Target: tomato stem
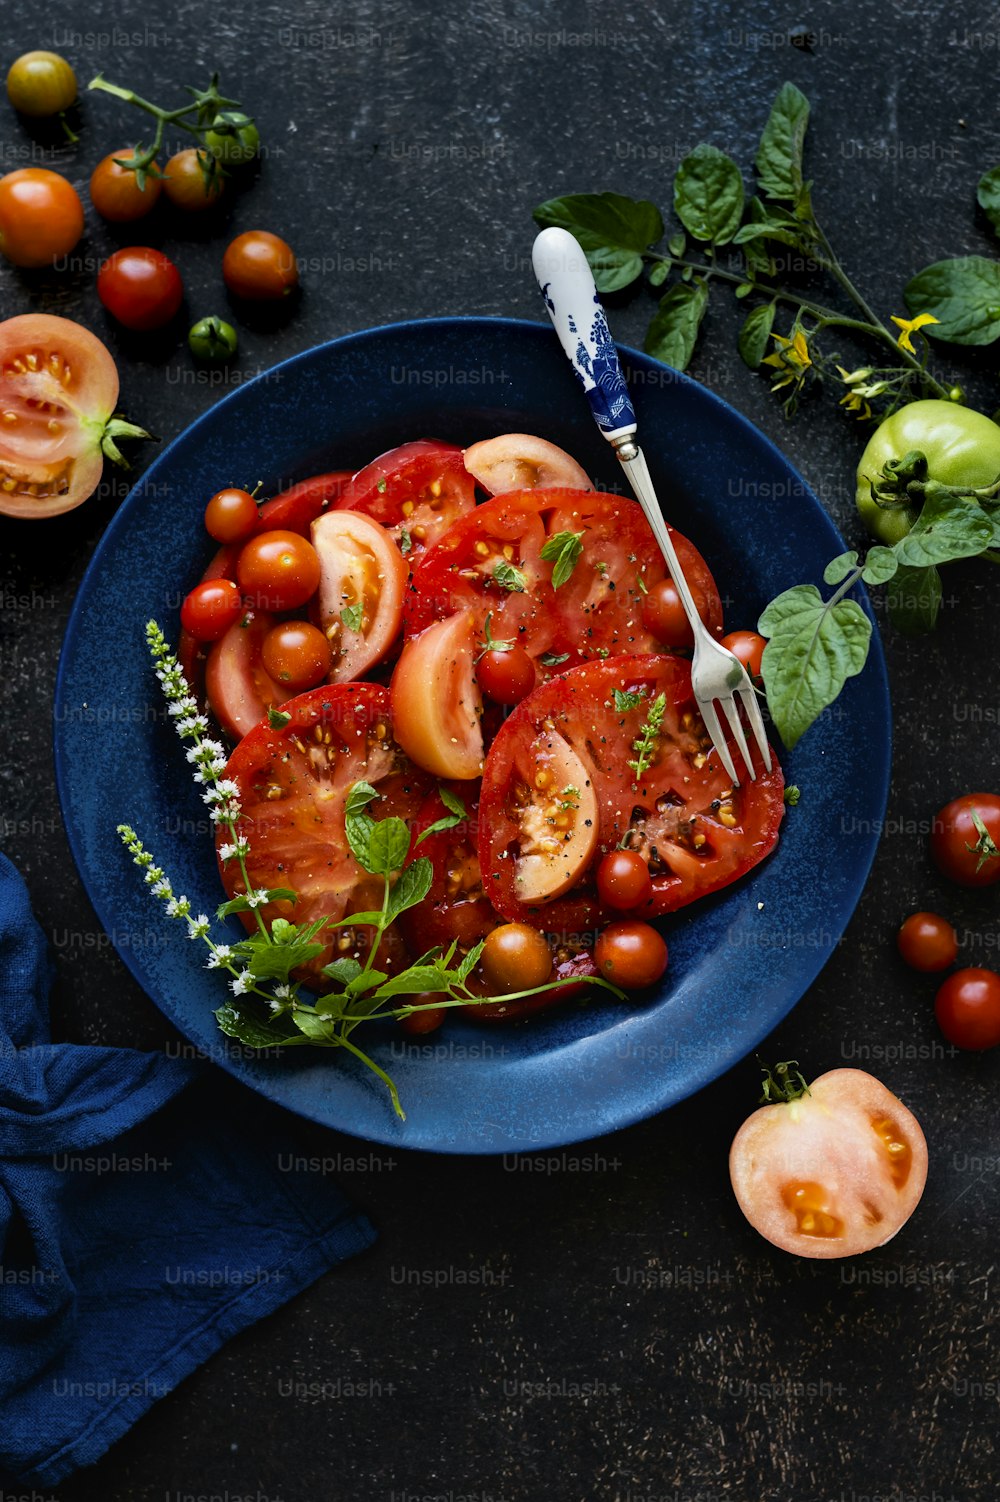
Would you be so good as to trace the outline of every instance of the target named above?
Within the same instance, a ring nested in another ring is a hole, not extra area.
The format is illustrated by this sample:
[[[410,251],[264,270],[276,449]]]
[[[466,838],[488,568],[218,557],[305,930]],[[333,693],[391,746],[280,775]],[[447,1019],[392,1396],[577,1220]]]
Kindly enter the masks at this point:
[[[760,1104],[791,1103],[811,1093],[804,1077],[797,1068],[798,1060],[791,1060],[778,1063],[772,1067],[761,1064],[763,1075]]]

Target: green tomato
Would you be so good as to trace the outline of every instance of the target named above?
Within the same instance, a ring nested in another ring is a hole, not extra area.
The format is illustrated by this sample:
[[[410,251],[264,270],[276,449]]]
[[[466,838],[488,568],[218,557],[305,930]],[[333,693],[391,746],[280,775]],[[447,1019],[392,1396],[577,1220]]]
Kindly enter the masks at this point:
[[[257,155],[260,141],[259,132],[253,121],[244,114],[230,111],[219,115],[214,122],[214,126],[226,126],[226,130],[211,128],[205,135],[205,144],[224,165],[234,166],[247,163]]]
[[[1000,427],[983,414],[948,401],[931,399],[913,402],[889,416],[873,434],[864,451],[857,470],[856,507],[871,536],[890,547],[907,535],[917,518],[919,507],[881,508],[871,497],[870,482],[877,479],[887,461],[900,459],[913,450],[923,452],[928,462],[928,477],[949,486],[979,488],[992,484],[1000,475]]]
[[[202,319],[192,326],[188,336],[189,348],[196,358],[209,363],[223,363],[235,354],[238,346],[238,337],[234,327],[213,315]]]

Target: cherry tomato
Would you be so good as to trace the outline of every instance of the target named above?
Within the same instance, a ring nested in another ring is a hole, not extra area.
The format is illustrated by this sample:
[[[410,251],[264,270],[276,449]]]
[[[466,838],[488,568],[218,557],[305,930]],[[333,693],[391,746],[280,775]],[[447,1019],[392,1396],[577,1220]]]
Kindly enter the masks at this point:
[[[938,867],[944,875],[958,884],[969,887],[983,887],[1000,880],[1000,796],[987,793],[973,793],[957,798],[940,809],[933,821],[931,832],[931,853]]]
[[[117,321],[130,330],[144,332],[160,328],[171,320],[177,312],[183,299],[183,284],[176,266],[160,251],[152,248],[131,246],[118,250],[104,262],[98,275],[97,288],[101,302]]]
[[[313,687],[325,678],[330,669],[332,658],[330,642],[321,630],[309,623],[295,620],[280,623],[272,628],[264,640],[262,650],[263,666],[270,677],[291,690],[300,691]]]
[[[62,56],[50,51],[36,50],[24,53],[11,65],[7,77],[7,92],[11,103],[16,110],[29,117],[42,118],[59,114],[69,108],[77,99],[77,83],[73,68]]]
[[[315,549],[306,538],[288,531],[270,531],[258,535],[246,543],[237,562],[237,580],[241,588],[262,609],[274,611],[292,610],[302,605],[315,593],[320,581],[320,563]]]
[[[945,970],[956,960],[958,949],[957,936],[952,925],[943,917],[927,911],[918,911],[907,918],[898,930],[897,943],[900,954],[906,964],[918,971],[929,973]]]
[[[747,630],[738,630],[723,637],[721,644],[730,650],[746,668],[751,677],[761,677],[762,656],[767,643],[765,638],[754,632]]]
[[[476,666],[476,677],[483,692],[500,704],[511,705],[519,703],[534,688],[536,675],[534,663],[525,649],[517,644],[508,648],[487,650],[480,657]]]
[[[105,157],[95,168],[90,179],[90,197],[95,209],[106,220],[113,223],[126,223],[135,221],[149,213],[159,200],[162,190],[162,180],[154,175],[147,176],[141,188],[136,173],[120,166],[117,159],[126,159],[133,155],[133,148],[124,147]]]
[[[877,1078],[857,1069],[836,1069],[815,1079],[804,1094],[791,1088],[785,1098],[754,1111],[737,1133],[730,1151],[731,1182],[740,1207],[750,1224],[771,1243],[786,1251],[810,1258],[830,1259],[854,1255],[883,1245],[899,1231],[918,1205],[926,1183],[928,1155],[924,1134],[911,1112]]]
[[[481,960],[483,975],[491,990],[499,994],[508,994],[543,986],[548,980],[552,970],[552,954],[548,943],[540,931],[525,923],[515,922],[505,924],[493,929],[486,938]]]
[[[100,340],[72,320],[41,314],[25,314],[0,322],[0,367],[3,383],[3,419],[0,423],[0,514],[31,519],[57,515],[76,507],[92,493],[100,481],[103,468],[102,438],[118,402],[119,379],[113,358]]]
[[[420,993],[409,999],[420,1009],[399,1020],[401,1029],[408,1034],[416,1036],[426,1035],[439,1029],[445,1021],[447,1009],[433,1003],[436,993]]]
[[[957,971],[947,978],[938,990],[935,1001],[935,1015],[940,1029],[949,1042],[962,1049],[979,1051],[996,1047],[1000,1042],[1000,976],[989,970],[978,968],[965,968]]]
[[[224,363],[236,353],[238,346],[238,336],[232,325],[215,316],[208,316],[197,321],[189,331],[188,338],[189,349],[195,357],[208,363]]]
[[[212,206],[218,201],[224,190],[224,180],[218,170],[211,172],[214,157],[194,147],[179,151],[167,161],[164,171],[163,187],[167,197],[174,206],[186,212],[198,212]]]
[[[189,593],[181,606],[181,621],[183,628],[200,641],[216,641],[226,633],[243,615],[243,605],[239,589],[233,582],[227,579],[200,582]]]
[[[684,647],[693,645],[693,634],[675,585],[668,576],[651,586],[642,601],[641,614],[643,625],[665,647]],[[698,612],[703,621],[708,621],[710,612],[703,591],[688,579]]]
[[[0,178],[0,252],[16,266],[27,268],[43,267],[69,254],[78,243],[84,228],[83,206],[75,189],[64,177],[48,169],[30,167],[16,170]]]
[[[596,879],[598,895],[602,904],[613,909],[626,911],[642,905],[653,897],[653,887],[647,863],[638,852],[626,850],[614,850],[604,856],[597,867]]]
[[[205,527],[210,536],[222,543],[227,544],[243,541],[250,537],[256,529],[258,520],[258,507],[253,497],[245,490],[234,488],[226,488],[216,493],[207,504],[205,512]]]
[[[626,989],[639,989],[654,984],[666,970],[668,961],[667,945],[658,931],[648,924],[637,921],[620,921],[609,926],[598,936],[594,954],[599,973],[614,984]]]
[[[226,249],[223,260],[223,278],[232,295],[251,301],[279,300],[291,294],[298,282],[298,269],[294,253],[288,243],[268,231],[250,231],[236,237]]]

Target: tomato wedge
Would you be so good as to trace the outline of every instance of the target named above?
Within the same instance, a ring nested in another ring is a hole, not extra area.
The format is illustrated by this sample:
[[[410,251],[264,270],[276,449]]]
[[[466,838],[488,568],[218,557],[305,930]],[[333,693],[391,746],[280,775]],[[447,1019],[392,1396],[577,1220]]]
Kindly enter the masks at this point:
[[[320,561],[320,581],[316,599],[317,622],[330,641],[333,654],[330,682],[345,682],[359,678],[386,655],[400,632],[408,567],[387,530],[364,515],[336,510],[321,515],[312,523],[311,538]]]
[[[286,702],[283,710],[292,717],[281,730],[262,720],[235,748],[225,774],[237,783],[242,806],[237,834],[249,841],[248,873],[254,888],[291,888],[299,894],[295,903],[282,899],[258,909],[268,922],[279,916],[301,924],[324,916],[335,921],[351,913],[379,909],[383,898],[383,880],[364,871],[355,860],[347,843],[344,814],[347,795],[353,783],[364,779],[380,792],[377,817],[397,816],[409,822],[417,814],[429,791],[430,779],[413,767],[393,736],[388,691],[368,683],[317,687]],[[309,971],[316,974],[334,953],[364,959],[373,932],[372,928],[341,928],[327,935],[324,952],[311,963]],[[401,936],[391,930],[379,955],[380,968],[390,970],[407,961]],[[221,876],[230,898],[243,889],[238,861],[220,861]],[[217,837],[217,849],[230,838],[223,829]],[[254,915],[243,915],[249,929]]]
[[[413,569],[403,624],[408,638],[434,622],[462,611],[472,615],[478,641],[484,644],[487,615],[493,639],[518,643],[535,662],[536,683],[597,657],[659,650],[659,643],[642,623],[643,594],[665,577],[665,562],[637,502],[605,493],[545,488],[499,495],[458,521]],[[713,632],[721,634],[723,607],[707,564],[690,542],[674,531],[672,536],[686,574],[705,601],[706,623]],[[570,570],[560,581],[557,558],[542,557],[542,550],[562,537],[564,548],[563,573],[572,558]]]
[[[534,690],[503,723],[486,757],[478,846],[485,894],[506,918],[533,922],[552,932],[576,932],[622,914],[603,913],[596,886],[596,867],[603,855],[619,846],[636,851],[647,862],[653,896],[628,916],[646,918],[675,910],[736,880],[766,856],[776,843],[783,812],[783,777],[775,757],[769,774],[759,767],[757,780],[734,787],[719,762],[692,697],[689,663],[678,656],[634,655],[579,667]],[[641,774],[637,774],[635,741],[647,740]],[[660,726],[644,736],[644,728],[657,718]]]
[[[261,646],[276,619],[267,613],[248,611],[242,620],[231,626],[219,640],[212,645],[205,664],[205,691],[209,707],[225,731],[236,740],[245,735],[258,723],[269,707],[281,704],[293,694],[268,674],[263,666]]]
[[[0,368],[3,384],[3,419],[0,423],[0,514],[35,520],[58,515],[80,505],[97,487],[103,471],[102,439],[119,397],[119,378],[113,358],[100,340],[83,327],[67,319],[43,314],[25,314],[0,322]]]
[[[406,642],[392,676],[391,695],[398,736],[413,761],[441,778],[478,779],[483,769],[482,699],[473,673],[474,651],[473,620],[469,613],[461,612],[434,624]]]
[[[474,478],[466,471],[461,448],[430,440],[418,440],[387,451],[358,472],[340,494],[337,505],[342,509],[362,512],[386,528],[411,562],[434,544],[459,517],[472,510],[475,504]]]
[[[474,444],[464,451],[464,462],[469,473],[492,495],[515,490],[555,487],[566,487],[581,490],[593,490],[590,479],[580,465],[566,452],[552,443],[533,435],[521,433],[509,433]]]

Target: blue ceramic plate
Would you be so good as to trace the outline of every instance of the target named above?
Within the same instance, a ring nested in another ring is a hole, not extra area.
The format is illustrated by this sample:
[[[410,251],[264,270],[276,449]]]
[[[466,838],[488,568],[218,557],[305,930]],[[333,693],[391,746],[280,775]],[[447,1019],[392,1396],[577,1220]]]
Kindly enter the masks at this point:
[[[634,1010],[611,1003],[569,1006],[518,1025],[488,1026],[454,1014],[443,1032],[411,1043],[388,1024],[369,1030],[366,1046],[397,1081],[408,1119],[398,1122],[380,1082],[346,1057],[308,1049],[264,1060],[221,1037],[211,1013],[225,999],[220,977],[202,967],[204,951],[150,899],[114,832],[118,820],[131,822],[196,910],[213,911],[220,894],[212,843],[181,746],[166,723],[147,655],[142,627],[151,616],[176,632],[178,605],[212,552],[200,522],[206,498],[223,485],[264,479],[265,492],[324,469],[356,467],[401,441],[428,435],[463,444],[508,430],[535,431],[569,450],[605,489],[621,488],[617,463],[592,424],[586,403],[548,324],[473,318],[405,323],[345,337],[293,358],[218,402],[161,455],[115,515],[82,582],[67,632],[56,693],[55,746],[59,792],[71,847],[94,909],[138,982],[193,1044],[260,1093],[298,1113],[360,1138],[431,1151],[489,1153],[556,1146],[621,1128],[687,1097],[749,1053],[793,1007],[829,957],[863,890],[885,809],[890,757],[890,710],[883,656],[876,633],[868,667],[784,762],[787,779],[805,790],[773,856],[736,886],[666,921],[671,965],[654,1002]],[[669,519],[696,543],[713,567],[731,625],[752,625],[767,600],[789,585],[814,580],[845,545],[800,477],[767,439],[713,394],[639,353],[622,352],[655,482]]]

